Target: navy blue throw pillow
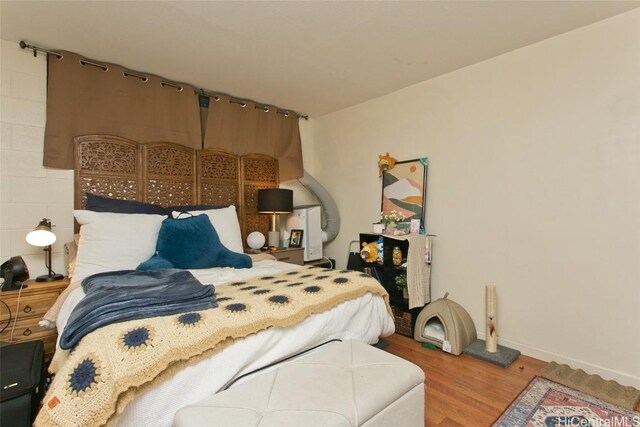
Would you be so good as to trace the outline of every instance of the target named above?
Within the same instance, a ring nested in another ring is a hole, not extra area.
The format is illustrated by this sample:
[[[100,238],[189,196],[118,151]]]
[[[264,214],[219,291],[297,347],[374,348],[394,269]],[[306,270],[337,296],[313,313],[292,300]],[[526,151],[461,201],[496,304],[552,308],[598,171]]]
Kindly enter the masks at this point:
[[[107,198],[89,193],[86,193],[86,209],[91,211],[100,212],[122,213],[137,214],[151,214],[166,215],[165,209],[160,206],[133,200],[124,200]]]
[[[158,256],[170,262],[174,267],[184,269],[197,269],[217,267],[250,268],[252,264],[251,258],[246,255],[234,252],[228,249],[221,243],[218,235],[206,214],[182,219],[167,218],[163,221],[159,233],[156,251]]]

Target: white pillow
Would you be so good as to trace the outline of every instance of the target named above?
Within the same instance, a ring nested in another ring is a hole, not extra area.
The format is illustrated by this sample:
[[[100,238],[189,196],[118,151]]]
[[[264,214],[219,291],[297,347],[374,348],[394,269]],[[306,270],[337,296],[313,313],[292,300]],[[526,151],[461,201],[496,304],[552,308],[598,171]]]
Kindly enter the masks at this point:
[[[243,247],[240,226],[234,205],[230,205],[229,207],[216,209],[204,210],[199,210],[184,212],[196,216],[204,214],[208,216],[222,243],[225,247],[234,252],[243,253]],[[175,211],[171,212],[174,218],[178,218],[182,212]],[[185,218],[184,214],[179,218]]]
[[[81,210],[74,210],[74,216],[81,226],[79,242],[73,278],[73,282],[80,281],[92,274],[109,271],[135,269],[140,263],[149,259],[155,253],[158,236],[162,221],[167,217],[163,215],[110,213]]]

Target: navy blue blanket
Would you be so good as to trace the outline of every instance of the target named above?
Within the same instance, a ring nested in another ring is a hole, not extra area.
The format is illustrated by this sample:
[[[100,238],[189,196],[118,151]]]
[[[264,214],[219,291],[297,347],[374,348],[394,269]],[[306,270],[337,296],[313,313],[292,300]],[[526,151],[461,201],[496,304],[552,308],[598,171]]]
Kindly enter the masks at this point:
[[[86,295],[73,310],[60,339],[60,346],[63,350],[72,348],[80,341],[82,337],[100,327],[117,322],[209,309],[217,306],[214,285],[202,285],[189,271],[176,269],[160,269],[149,271],[126,270],[95,274],[83,280],[82,286]]]

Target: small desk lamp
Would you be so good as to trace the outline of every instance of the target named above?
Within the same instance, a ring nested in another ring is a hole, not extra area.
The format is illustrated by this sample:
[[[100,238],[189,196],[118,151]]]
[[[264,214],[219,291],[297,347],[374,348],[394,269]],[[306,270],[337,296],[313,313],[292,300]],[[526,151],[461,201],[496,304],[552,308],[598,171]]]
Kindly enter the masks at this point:
[[[52,227],[50,219],[43,218],[35,229],[27,234],[26,241],[33,246],[44,247],[44,251],[46,252],[45,261],[45,265],[48,270],[48,274],[36,277],[36,282],[46,282],[64,279],[62,274],[56,274],[51,267],[51,260],[52,256],[51,245],[57,240],[55,235],[51,230]]]
[[[268,247],[275,248],[279,247],[279,233],[277,229],[277,219],[279,214],[284,213],[291,213],[293,210],[293,190],[274,188],[276,189],[262,189],[258,190],[258,203],[257,207],[258,213],[266,213],[272,215],[271,226],[268,237]]]

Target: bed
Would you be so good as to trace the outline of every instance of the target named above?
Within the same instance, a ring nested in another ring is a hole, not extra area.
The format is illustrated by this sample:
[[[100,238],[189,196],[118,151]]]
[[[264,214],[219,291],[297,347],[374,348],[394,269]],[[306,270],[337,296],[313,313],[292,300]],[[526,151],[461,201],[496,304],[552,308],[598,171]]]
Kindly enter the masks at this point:
[[[58,348],[51,366],[57,373],[36,424],[96,424],[96,420],[127,426],[170,426],[177,410],[214,394],[235,378],[332,339],[356,339],[372,344],[395,331],[386,293],[375,280],[356,272],[334,271],[279,262],[267,256],[256,256],[250,268],[218,267],[188,270],[202,283],[214,285],[217,299],[217,308],[188,314],[212,318],[210,335],[199,337],[190,336],[181,329],[178,338],[157,339],[153,351],[160,355],[176,353],[187,347],[191,351],[159,367],[141,366],[150,362],[138,353],[109,348],[102,351],[102,344],[109,336],[122,336],[118,328],[140,329],[140,325],[152,324],[157,337],[177,324],[170,316],[149,319],[138,319],[103,327],[87,335],[71,351]],[[75,308],[84,297],[81,280],[97,273],[133,269],[155,253],[157,236],[165,217],[158,214],[86,211],[87,194],[159,206],[188,206],[190,212],[208,216],[223,245],[240,253],[248,232],[268,230],[268,217],[256,213],[257,189],[278,187],[277,160],[263,155],[238,156],[219,150],[195,150],[169,143],[140,144],[114,136],[95,135],[76,138],[76,164],[75,215],[80,232],[78,255],[70,286],[48,315],[62,335]],[[74,366],[87,350],[101,360],[99,376],[81,391],[69,392],[78,365]],[[132,363],[131,373],[138,369],[151,374],[127,382],[119,379],[114,384],[125,384],[122,390],[104,392],[110,386],[106,378],[118,378],[117,367]],[[79,410],[93,405],[105,396],[111,398],[108,415],[95,415],[104,409]],[[251,313],[256,319],[243,320],[235,312]],[[216,208],[197,210],[204,205]],[[222,316],[230,326],[223,326]]]

